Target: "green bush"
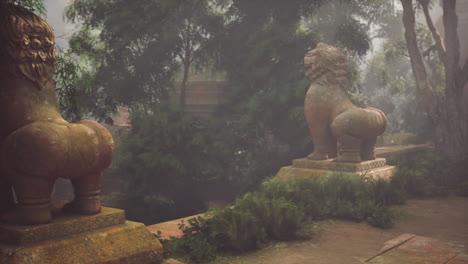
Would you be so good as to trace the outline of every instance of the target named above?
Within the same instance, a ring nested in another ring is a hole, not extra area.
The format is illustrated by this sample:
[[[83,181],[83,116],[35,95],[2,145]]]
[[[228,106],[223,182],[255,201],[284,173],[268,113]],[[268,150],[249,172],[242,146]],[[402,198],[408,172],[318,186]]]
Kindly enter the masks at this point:
[[[445,158],[433,152],[426,152],[407,159],[401,158],[396,160],[397,168],[391,181],[392,189],[400,192],[409,198],[425,198],[441,196],[446,196],[453,192],[462,183],[463,179],[466,179],[466,175],[463,175],[464,170],[459,167],[462,165],[457,165]]]
[[[373,210],[381,205],[387,205],[391,204],[389,201],[397,200],[397,194],[390,192],[389,183],[383,180],[374,180],[371,178],[354,175],[333,174],[323,178],[300,179],[291,181],[286,184],[275,180],[270,180],[265,182],[262,189],[269,197],[283,197],[292,201],[304,210],[305,214],[314,220],[320,220],[330,218],[336,218],[355,221],[362,221],[372,214]]]
[[[381,206],[377,206],[373,208],[372,214],[368,217],[367,218],[367,222],[372,225],[381,228],[391,228],[393,225],[394,214],[392,212],[388,207]]]
[[[183,220],[179,225],[179,227],[183,233],[182,238],[177,238],[171,237],[171,240],[162,239],[160,231],[156,236],[164,246],[164,257],[168,258],[174,255],[186,254],[186,252],[190,252],[189,257],[191,261],[197,263],[214,260],[219,250],[218,245],[210,236],[206,236],[208,227],[206,219],[200,217],[188,219],[188,224],[185,224]]]
[[[377,192],[377,188],[391,189],[385,183],[356,175],[348,175],[334,174],[327,177],[291,180],[287,183],[272,179],[265,181],[257,192],[248,193],[236,200],[233,206],[214,210],[209,213],[207,218],[200,218],[191,222],[191,226],[181,226],[185,236],[179,239],[174,239],[170,247],[175,252],[186,252],[192,261],[196,262],[213,260],[215,256],[214,252],[243,252],[263,247],[270,241],[310,238],[312,232],[311,221],[333,218],[357,221],[366,221],[375,226],[387,228],[392,226],[393,216],[387,205],[382,202],[392,200],[385,197],[385,193]],[[203,246],[207,251],[203,253]]]
[[[397,161],[397,170],[391,181],[356,175],[342,174],[331,174],[326,177],[313,177],[282,182],[274,179],[265,180],[258,191],[246,194],[236,200],[233,206],[218,209],[209,213],[209,217],[193,220],[192,226],[181,226],[184,231],[184,237],[173,241],[172,247],[189,255],[192,261],[199,262],[213,260],[218,252],[242,252],[260,248],[273,240],[283,240],[307,238],[312,235],[311,221],[330,219],[339,219],[355,221],[365,221],[374,226],[382,228],[391,228],[395,215],[389,205],[403,204],[408,196],[417,198],[446,195],[452,192],[467,194],[468,185],[466,165],[460,164],[456,166],[434,153],[425,153]]]

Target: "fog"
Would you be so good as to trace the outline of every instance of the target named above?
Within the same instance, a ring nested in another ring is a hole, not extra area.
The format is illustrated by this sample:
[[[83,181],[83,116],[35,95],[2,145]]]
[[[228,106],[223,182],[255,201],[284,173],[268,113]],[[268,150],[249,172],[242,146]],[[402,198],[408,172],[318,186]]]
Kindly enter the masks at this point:
[[[64,49],[68,48],[68,38],[72,35],[75,25],[65,22],[63,16],[65,7],[66,7],[70,0],[45,0],[45,6],[47,11],[47,15],[46,19],[48,22],[54,29],[56,35],[57,41],[56,39],[57,45]]]

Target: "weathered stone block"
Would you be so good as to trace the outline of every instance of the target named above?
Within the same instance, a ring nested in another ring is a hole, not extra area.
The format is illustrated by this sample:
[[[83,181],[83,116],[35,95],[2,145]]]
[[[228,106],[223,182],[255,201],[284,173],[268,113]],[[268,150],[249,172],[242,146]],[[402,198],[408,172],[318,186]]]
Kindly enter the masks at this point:
[[[285,180],[301,178],[315,177],[326,176],[333,173],[350,174],[356,174],[365,176],[369,176],[374,178],[389,179],[393,174],[395,167],[386,165],[386,159],[382,158],[377,158],[379,159],[355,163],[336,162],[331,159],[319,161],[320,160],[300,159],[293,160],[292,166],[282,167],[275,177],[280,180]]]
[[[125,220],[124,211],[122,210],[103,207],[103,211],[99,215],[82,216],[59,214],[50,225],[26,226],[0,225],[0,264],[99,264],[103,263],[110,264],[158,264],[162,262],[163,256],[163,249],[161,244],[148,229],[145,225]]]
[[[0,242],[9,244],[20,245],[24,245],[30,243],[39,242],[50,239],[60,238],[68,235],[77,234],[106,227],[117,225],[125,223],[125,213],[123,210],[105,207],[103,207],[101,214],[87,216],[83,215],[68,215],[64,214],[59,217],[49,224],[43,225],[24,226],[4,224],[0,226]]]
[[[366,171],[386,166],[386,158],[378,158],[374,160],[371,160],[358,163],[334,162],[333,159],[325,160],[313,160],[302,158],[304,159],[299,159],[293,160],[292,166],[295,168],[316,169],[321,170],[339,171],[346,172],[359,172]]]

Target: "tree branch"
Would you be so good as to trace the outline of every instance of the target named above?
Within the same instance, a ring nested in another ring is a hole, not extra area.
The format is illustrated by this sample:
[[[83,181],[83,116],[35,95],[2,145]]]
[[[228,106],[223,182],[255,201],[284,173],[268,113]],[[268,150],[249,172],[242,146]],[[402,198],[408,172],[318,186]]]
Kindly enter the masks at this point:
[[[421,5],[425,16],[427,25],[432,34],[433,37],[436,43],[435,45],[436,45],[441,62],[444,62],[446,57],[445,52],[445,46],[443,41],[434,25],[434,24],[430,15],[428,5],[429,7],[429,0],[417,0]]]
[[[433,45],[427,49],[427,50],[422,53],[423,58],[424,57],[428,56],[431,52],[437,50],[437,45],[435,44]]]
[[[381,38],[385,37],[385,36],[384,32],[380,32],[370,37],[370,40],[373,40],[377,38]]]

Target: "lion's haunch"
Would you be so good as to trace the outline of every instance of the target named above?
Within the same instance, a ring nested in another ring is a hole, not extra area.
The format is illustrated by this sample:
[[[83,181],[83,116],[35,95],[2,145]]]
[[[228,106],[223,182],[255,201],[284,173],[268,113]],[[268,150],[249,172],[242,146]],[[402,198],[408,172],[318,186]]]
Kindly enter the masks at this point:
[[[5,167],[18,173],[23,173],[27,175],[54,179],[58,177],[71,178],[79,177],[83,174],[87,174],[100,171],[109,166],[112,159],[114,144],[111,134],[104,127],[93,121],[82,121],[75,124],[71,124],[64,121],[37,121],[29,124],[13,132],[4,142],[3,148]]]
[[[354,108],[338,115],[333,121],[330,126],[332,132],[335,137],[338,137],[342,135],[348,135],[354,137],[354,138],[365,139],[371,138],[381,134],[385,131],[387,121],[385,116],[380,110],[373,108],[368,108],[364,109],[360,108]]]

